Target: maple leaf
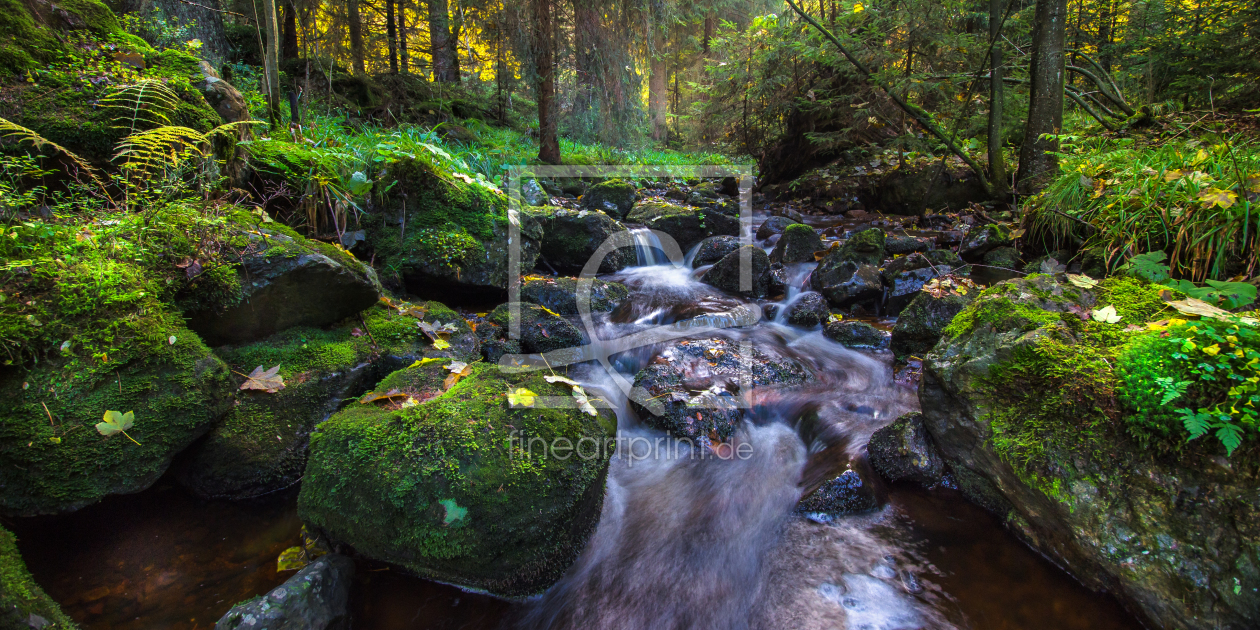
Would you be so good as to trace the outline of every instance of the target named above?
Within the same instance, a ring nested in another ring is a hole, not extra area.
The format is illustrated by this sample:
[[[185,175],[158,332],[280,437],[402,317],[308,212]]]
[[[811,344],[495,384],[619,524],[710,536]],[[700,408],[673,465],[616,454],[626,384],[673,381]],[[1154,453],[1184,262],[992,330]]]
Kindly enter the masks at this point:
[[[125,432],[134,425],[134,412],[130,411],[124,414],[118,411],[107,410],[103,416],[103,421],[94,426],[100,434],[107,437],[118,433],[122,433],[130,440],[139,446],[141,444]]]
[[[448,349],[452,346],[449,342],[442,338],[437,339],[433,340],[433,348],[440,350]]]
[[[1237,198],[1237,194],[1231,191],[1224,190],[1217,188],[1208,188],[1201,191],[1198,196],[1198,200],[1208,207],[1216,206],[1224,209],[1232,206]]]
[[[1088,289],[1097,286],[1100,282],[1084,275],[1069,274],[1067,276],[1069,282],[1075,286]]]
[[[382,400],[391,400],[392,398],[405,396],[408,395],[395,388],[383,394],[372,392],[365,394],[360,400],[360,404],[367,404]]]
[[[1092,318],[1096,321],[1112,324],[1119,322],[1122,318],[1122,316],[1118,314],[1111,304],[1100,309],[1092,311],[1091,314]]]
[[[444,381],[444,385],[445,389],[449,389],[459,382],[461,378],[472,374],[472,366],[463,361],[455,361],[443,367],[451,372]]]
[[[598,412],[591,402],[591,399],[579,385],[572,388],[572,395],[576,402],[579,410],[592,416],[598,415]]]
[[[508,393],[508,401],[510,405],[522,407],[532,407],[538,395],[527,388],[519,388],[513,392]]]
[[[240,386],[239,390],[256,390],[263,391],[267,393],[275,393],[285,388],[284,380],[278,373],[281,365],[277,365],[264,372],[263,365],[259,365],[249,374],[246,381]]]
[[[1062,273],[1066,270],[1066,266],[1061,264],[1056,259],[1049,257],[1041,262],[1040,269],[1041,273],[1050,274],[1055,274]]]

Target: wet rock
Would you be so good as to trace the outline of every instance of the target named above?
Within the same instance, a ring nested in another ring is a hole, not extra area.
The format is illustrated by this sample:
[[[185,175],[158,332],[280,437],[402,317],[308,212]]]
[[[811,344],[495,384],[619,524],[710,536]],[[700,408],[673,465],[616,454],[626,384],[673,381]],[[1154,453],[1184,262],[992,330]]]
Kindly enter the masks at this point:
[[[687,197],[687,192],[676,186],[671,186],[665,194],[665,198],[684,202]]]
[[[35,581],[27,569],[16,545],[16,537],[10,532],[0,527],[0,566],[3,572],[3,578],[0,582],[0,627],[9,630],[23,630],[47,628],[51,630],[74,630],[78,628],[71,618],[62,611],[60,607]]]
[[[1019,269],[1020,265],[1019,262],[1020,258],[1018,250],[1014,247],[1005,246],[995,248],[986,253],[983,258],[983,262],[985,265],[1007,269]]]
[[[805,292],[789,308],[786,317],[788,323],[796,326],[811,327],[826,323],[831,315],[827,300],[821,294],[814,292]]]
[[[888,341],[888,337],[884,332],[865,322],[849,320],[828,323],[823,332],[826,337],[849,348],[866,349],[877,349],[885,347]]]
[[[902,255],[914,252],[925,252],[933,249],[933,239],[923,237],[903,236],[888,236],[885,241],[885,251],[887,255]]]
[[[633,400],[632,404],[642,421],[652,427],[667,431],[673,436],[697,439],[712,436],[720,440],[729,439],[743,418],[743,410],[735,406],[736,397],[742,394],[744,386],[794,385],[804,382],[810,377],[804,368],[793,360],[770,355],[754,347],[746,346],[748,353],[742,353],[739,345],[723,338],[679,340],[666,348],[635,376],[635,386],[644,388],[652,401],[660,403],[661,415],[656,415],[651,408]]]
[[[700,280],[705,283],[733,294],[751,298],[761,298],[768,297],[770,290],[770,259],[761,248],[749,245],[740,248],[726,255],[711,267]],[[750,289],[745,291],[740,288],[741,269],[744,264],[749,265],[752,283]],[[746,254],[747,264],[741,260]]]
[[[522,302],[519,306],[521,348],[528,353],[543,353],[555,350],[583,345],[585,341],[582,334],[572,323],[539,305]],[[490,313],[487,319],[502,330],[505,335],[509,329],[510,313],[510,304],[502,304]]]
[[[723,235],[711,237],[702,241],[693,260],[693,266],[697,267],[714,263],[740,247],[739,237]]]
[[[525,276],[522,282],[520,296],[523,301],[542,306],[562,316],[579,316],[577,297],[578,278],[567,277]],[[628,296],[628,289],[622,284],[592,278],[589,308],[591,312],[609,312]]]
[[[922,253],[915,253],[892,260],[880,271],[884,284],[889,288],[885,297],[885,312],[890,315],[898,315],[915,297],[924,285],[933,278],[952,273],[967,275],[962,259],[955,253],[949,250],[933,250]]]
[[[1143,444],[1129,434],[1137,425],[1127,397],[1144,393],[1150,383],[1121,376],[1145,361],[1156,361],[1157,353],[1142,358],[1121,350],[1117,356],[1100,355],[1098,349],[1120,326],[1101,332],[1078,319],[1079,312],[1113,304],[1125,321],[1140,326],[1151,318],[1165,317],[1159,288],[1124,277],[1107,278],[1096,289],[1082,289],[1047,274],[994,284],[954,319],[947,335],[925,359],[920,398],[925,426],[965,495],[997,512],[1022,539],[1093,589],[1108,590],[1152,627],[1193,629],[1258,627],[1260,613],[1254,588],[1260,588],[1260,576],[1251,560],[1260,552],[1255,524],[1260,521],[1254,442],[1247,442],[1228,459],[1222,446],[1202,439],[1187,443],[1175,416],[1166,426],[1174,435]],[[1129,348],[1151,338],[1159,332],[1136,333],[1122,342]]]
[[[627,229],[620,223],[600,210],[576,210],[560,208],[543,208],[530,213],[539,220],[542,230],[540,252],[543,259],[559,272],[564,273],[580,274],[599,248],[608,238]],[[627,246],[610,251],[600,263],[597,272],[601,274],[615,273],[626,267],[636,265],[635,251]]]
[[[876,431],[871,437],[867,447],[870,465],[882,476],[889,481],[910,480],[930,489],[940,483],[945,470],[945,465],[923,423],[922,414],[916,412],[901,416],[891,424]]]
[[[265,595],[236,604],[216,623],[215,630],[344,630],[350,628],[349,598],[355,566],[351,558],[338,554],[329,554],[320,557],[304,567],[282,584]]]
[[[789,263],[814,262],[814,253],[823,249],[823,244],[821,239],[812,227],[802,224],[793,224],[787,226],[770,255],[770,260],[774,262]]]
[[[771,216],[764,221],[759,227],[756,233],[756,238],[760,240],[764,240],[775,234],[782,234],[788,226],[798,223],[798,222],[790,218],[782,216]]]
[[[892,332],[891,348],[897,357],[922,356],[933,348],[939,340],[944,329],[958,313],[975,299],[978,293],[972,292],[966,295],[949,294],[939,298],[920,291],[901,312]]]
[[[622,220],[632,209],[638,195],[633,184],[620,179],[612,179],[593,185],[582,195],[581,202],[583,208],[603,211],[610,216]]]
[[[722,179],[721,182],[719,192],[731,197],[735,197],[739,195],[739,179],[733,176],[729,176]]]
[[[522,200],[526,205],[533,206],[543,206],[547,204],[549,200],[549,196],[536,179],[527,179],[521,184],[522,192]]]
[[[404,305],[411,312],[424,312],[423,319],[402,314],[395,308],[379,305],[330,329],[295,327],[258,342],[215,349],[217,354],[235,371],[246,375],[259,365],[267,369],[278,364],[285,387],[274,393],[252,390],[240,391],[224,419],[190,453],[176,475],[181,484],[202,498],[239,500],[259,497],[291,487],[300,481],[306,462],[308,438],[313,428],[390,372],[424,358],[472,361],[482,356],[477,337],[461,316],[438,302]],[[438,349],[416,324],[423,320],[435,325],[450,324],[456,329],[448,338],[449,348]]]
[[[959,250],[960,255],[965,259],[974,262],[981,261],[986,253],[996,248],[1010,246],[1013,242],[1009,231],[1006,227],[996,224],[989,224],[975,227],[967,233]]]
[[[478,326],[477,333],[483,357],[487,362],[497,365],[504,354],[522,354],[521,342],[516,339],[509,339],[505,329],[489,321],[483,321]]]
[[[773,321],[776,317],[782,304],[771,302],[773,303],[767,303],[762,305],[762,313],[764,321]]]
[[[864,483],[859,474],[852,469],[848,469],[838,476],[826,482],[811,494],[800,501],[795,509],[798,514],[819,514],[831,517],[867,512],[879,508],[879,503],[872,489]]]
[[[862,264],[845,259],[841,249],[833,248],[812,273],[810,279],[811,287],[825,296],[834,306],[843,307],[859,303],[874,304],[882,298],[883,288],[879,270],[874,265]]]
[[[861,264],[877,266],[882,264],[886,256],[884,247],[885,241],[885,235],[883,231],[877,228],[871,228],[853,234],[839,249],[832,252],[842,261],[852,261]]]
[[[311,453],[298,501],[299,516],[308,527],[325,535],[331,542],[349,544],[361,556],[399,565],[421,577],[505,596],[538,594],[557,580],[583,549],[599,518],[610,449],[603,442],[616,425],[607,409],[592,417],[575,407],[561,408],[544,404],[514,408],[503,394],[523,389],[543,397],[572,398],[570,386],[545,382],[546,372],[510,373],[480,361],[453,387],[445,388],[446,369],[434,364],[406,368],[387,377],[373,391],[400,390],[420,402],[415,406],[353,404],[320,425],[311,440]],[[530,471],[522,472],[519,457],[531,457]]]
[[[582,196],[586,192],[587,188],[586,184],[579,179],[573,178],[566,178],[561,180],[560,188],[565,195],[575,198]]]
[[[683,251],[707,237],[717,235],[728,235],[737,236],[739,232],[739,221],[713,209],[684,207],[668,203],[647,201],[638,203],[626,217],[627,222],[638,223],[654,230],[659,230],[673,237]]]
[[[788,287],[789,278],[786,267],[781,263],[771,263],[768,275],[768,285],[769,295],[773,296],[785,294]]]
[[[307,239],[278,223],[255,223],[257,216],[238,212],[233,218],[242,247],[237,257],[237,276],[239,289],[234,295],[220,299],[217,304],[189,312],[189,326],[211,344],[240,343],[259,339],[293,326],[324,326],[343,319],[375,304],[383,292],[374,272],[369,266],[331,245]]]

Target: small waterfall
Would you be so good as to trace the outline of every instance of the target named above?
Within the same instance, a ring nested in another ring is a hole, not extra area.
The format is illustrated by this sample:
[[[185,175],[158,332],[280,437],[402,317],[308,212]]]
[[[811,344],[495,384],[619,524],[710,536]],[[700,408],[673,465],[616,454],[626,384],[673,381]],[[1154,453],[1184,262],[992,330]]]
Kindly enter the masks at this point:
[[[658,236],[647,228],[634,228],[630,230],[635,243],[635,249],[638,266],[652,266],[671,263],[664,252],[664,248]]]

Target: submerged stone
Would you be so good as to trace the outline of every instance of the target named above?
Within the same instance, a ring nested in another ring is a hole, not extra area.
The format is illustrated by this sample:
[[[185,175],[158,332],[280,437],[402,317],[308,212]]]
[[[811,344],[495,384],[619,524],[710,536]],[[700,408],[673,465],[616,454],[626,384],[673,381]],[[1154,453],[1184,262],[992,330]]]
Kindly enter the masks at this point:
[[[545,382],[546,372],[508,373],[490,364],[474,363],[471,374],[443,391],[446,371],[436,365],[416,366],[391,374],[374,389],[404,391],[420,403],[410,407],[353,404],[319,426],[311,440],[311,454],[299,498],[299,514],[305,523],[331,540],[351,545],[358,555],[400,565],[424,578],[487,591],[500,596],[522,596],[541,592],[559,578],[583,548],[599,517],[610,450],[604,442],[612,427],[611,414],[591,416],[574,407],[560,408],[526,396],[520,392],[571,400],[570,386]],[[514,407],[507,397],[512,392],[533,405]]]
[[[214,630],[347,630],[350,626],[349,598],[355,568],[353,560],[340,554],[328,554],[320,557],[304,567],[282,584],[264,595],[236,604],[216,623]]]
[[[929,489],[940,483],[945,471],[945,465],[923,423],[922,414],[916,412],[904,415],[872,434],[867,446],[869,461],[874,469],[889,481],[911,480]]]

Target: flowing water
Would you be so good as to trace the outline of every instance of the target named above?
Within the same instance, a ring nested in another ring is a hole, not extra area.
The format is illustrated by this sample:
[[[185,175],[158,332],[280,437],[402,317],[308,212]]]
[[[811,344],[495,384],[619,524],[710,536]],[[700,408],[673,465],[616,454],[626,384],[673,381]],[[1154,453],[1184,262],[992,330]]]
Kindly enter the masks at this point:
[[[996,520],[950,491],[875,488],[887,503],[876,511],[833,519],[806,518],[793,511],[801,496],[849,467],[864,471],[863,449],[872,432],[918,405],[915,389],[895,379],[889,356],[846,349],[814,331],[788,326],[780,320],[759,321],[760,305],[732,297],[698,281],[687,257],[671,264],[656,236],[645,230],[633,233],[640,264],[611,277],[631,288],[631,297],[612,313],[592,316],[587,332],[593,343],[582,352],[550,356],[550,365],[569,363],[568,371],[616,412],[624,440],[611,465],[601,521],[587,548],[562,580],[539,598],[513,604],[400,575],[384,565],[360,563],[354,598],[358,628],[418,628],[795,628],[892,630],[926,628],[1137,628],[1110,598],[1088,592],[1014,540]],[[296,543],[298,526],[291,498],[270,504],[198,503],[164,482],[139,496],[114,498],[70,516],[11,522],[33,573],[68,612],[88,628],[206,628],[234,602],[265,591],[286,577],[275,573],[274,560],[281,549]],[[802,386],[747,388],[698,372],[687,377],[726,391],[747,406],[746,421],[721,449],[702,440],[694,449],[656,449],[664,433],[650,427],[630,403],[634,373],[681,337],[717,337],[801,364],[811,376]],[[787,301],[798,299],[813,263],[792,266]]]

